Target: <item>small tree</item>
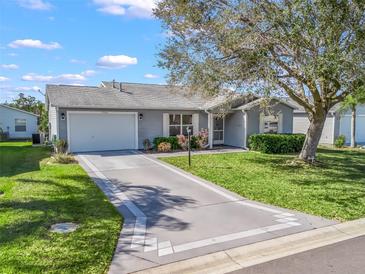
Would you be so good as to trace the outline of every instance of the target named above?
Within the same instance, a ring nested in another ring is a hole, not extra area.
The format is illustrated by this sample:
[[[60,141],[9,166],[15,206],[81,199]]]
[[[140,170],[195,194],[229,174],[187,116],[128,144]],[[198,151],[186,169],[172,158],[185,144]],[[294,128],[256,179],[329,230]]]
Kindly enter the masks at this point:
[[[198,91],[212,95],[225,88],[229,88],[239,92],[246,91],[284,95],[288,96],[300,105],[308,112],[310,123],[302,150],[299,157],[306,161],[311,161],[315,158],[316,152],[328,111],[335,105],[342,101],[349,95],[355,96],[357,92],[354,88],[365,76],[365,0],[294,0],[290,1],[280,0],[244,0],[240,1],[228,0],[193,0],[187,1],[161,0],[153,14],[161,19],[169,34],[165,47],[160,53],[160,66],[169,70],[169,83],[187,85]]]
[[[26,96],[22,93],[19,93],[18,97],[15,99],[8,105],[25,111],[26,111],[39,115],[39,130],[43,132],[48,132],[48,113],[45,108],[45,104],[34,97],[32,96]]]
[[[361,88],[355,95],[348,95],[342,103],[341,105],[341,109],[343,112],[349,110],[350,108],[351,112],[351,147],[355,148],[356,146],[356,116],[357,105],[361,104],[365,104],[365,88]]]

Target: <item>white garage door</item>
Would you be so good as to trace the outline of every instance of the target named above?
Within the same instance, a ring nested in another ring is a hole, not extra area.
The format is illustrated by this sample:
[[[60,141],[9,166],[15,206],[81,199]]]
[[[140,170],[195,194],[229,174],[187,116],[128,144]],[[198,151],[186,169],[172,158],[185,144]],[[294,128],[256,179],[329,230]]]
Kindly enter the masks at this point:
[[[306,134],[309,126],[309,120],[306,114],[295,114],[293,120],[293,133],[302,133]],[[325,144],[333,144],[333,121],[334,117],[327,117],[322,133],[320,141],[320,143]]]
[[[360,144],[365,144],[365,115],[358,115],[356,119],[356,142]],[[350,143],[351,139],[351,117],[350,115],[346,115],[341,117],[340,124],[340,134],[346,136],[346,143]]]
[[[69,150],[72,152],[98,151],[131,149],[137,149],[136,123],[136,113],[121,113],[116,112],[112,113],[84,112],[68,112],[68,134]]]

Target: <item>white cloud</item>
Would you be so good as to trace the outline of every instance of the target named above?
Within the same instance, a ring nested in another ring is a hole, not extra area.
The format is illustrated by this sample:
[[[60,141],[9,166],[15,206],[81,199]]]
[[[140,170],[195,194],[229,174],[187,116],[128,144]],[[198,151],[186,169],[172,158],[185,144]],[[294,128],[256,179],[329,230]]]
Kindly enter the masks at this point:
[[[19,67],[18,65],[14,64],[2,64],[1,66],[3,69],[14,70],[18,69]]]
[[[7,55],[13,57],[18,56],[18,54],[14,53],[10,53]]]
[[[27,86],[20,86],[22,87],[17,87],[16,86],[15,91],[36,91],[41,90],[41,88],[37,86],[31,86],[33,87]]]
[[[24,39],[22,40],[16,40],[8,44],[9,47],[14,48],[36,48],[50,50],[57,49],[61,48],[61,45],[57,42],[43,43],[43,42],[39,40],[28,39]]]
[[[129,65],[133,65],[137,64],[138,61],[136,57],[131,57],[124,55],[108,55],[100,58],[99,59],[96,64],[101,67],[106,68],[123,68]]]
[[[78,59],[70,59],[69,61],[70,63],[79,64],[85,64],[86,62],[86,61]]]
[[[24,8],[35,10],[50,10],[52,7],[53,6],[49,3],[42,0],[19,0],[17,1],[19,5],[20,6]]]
[[[157,0],[94,0],[93,2],[100,7],[98,11],[108,14],[114,15],[134,17],[145,18],[151,18],[153,8],[155,8]]]
[[[103,13],[114,15],[125,15],[126,11],[122,6],[115,5],[111,5],[109,6],[105,6],[101,8],[97,9],[99,11]]]
[[[147,73],[148,74],[144,74],[144,78],[153,79],[159,78],[159,75]]]
[[[86,77],[90,77],[95,75],[96,73],[96,71],[92,70],[87,70],[83,72],[80,74]]]
[[[0,82],[2,82],[10,80],[9,78],[2,76],[0,76]]]
[[[66,73],[67,74],[53,75],[44,75],[32,73],[29,73],[25,75],[23,75],[21,79],[24,81],[44,82],[53,83],[76,83],[83,82],[87,80],[87,77],[90,77],[96,74],[96,72],[92,70],[87,70],[78,74]]]

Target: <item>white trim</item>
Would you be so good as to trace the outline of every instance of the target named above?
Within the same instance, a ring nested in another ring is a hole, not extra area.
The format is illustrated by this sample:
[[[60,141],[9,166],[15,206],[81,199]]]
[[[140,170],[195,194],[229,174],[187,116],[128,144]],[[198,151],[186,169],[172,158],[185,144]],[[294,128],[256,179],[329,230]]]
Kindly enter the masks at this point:
[[[213,137],[212,118],[213,117],[212,113],[208,112],[207,111],[208,115],[208,140],[209,148],[212,149],[213,147]]]
[[[278,133],[283,133],[283,113],[280,111],[278,114]]]
[[[193,113],[192,116],[193,133],[193,135],[197,135],[198,134],[200,130],[199,125],[199,113]]]
[[[352,117],[352,114],[342,114],[344,115],[340,115],[340,117]],[[356,114],[356,117],[365,117],[365,114]]]
[[[247,146],[247,122],[248,124],[247,120],[248,118],[247,115],[248,117],[248,112],[244,110],[242,110],[244,122],[244,148],[248,147]]]
[[[59,108],[57,107],[55,107],[56,117],[56,126],[55,124],[56,128],[56,139],[59,139]]]
[[[138,112],[130,112],[110,111],[67,111],[66,109],[67,115],[67,135],[68,151],[70,151],[71,144],[70,135],[70,118],[69,120],[70,114],[114,114],[118,115],[123,114],[134,114],[135,118],[135,149],[138,150]]]
[[[259,117],[259,132],[260,134],[264,133],[265,127],[264,120],[265,114],[262,112],[260,112]]]
[[[336,121],[336,115],[333,115],[332,119],[333,117],[332,128],[333,126],[332,131],[332,140],[331,144],[334,144],[335,142],[335,137]]]

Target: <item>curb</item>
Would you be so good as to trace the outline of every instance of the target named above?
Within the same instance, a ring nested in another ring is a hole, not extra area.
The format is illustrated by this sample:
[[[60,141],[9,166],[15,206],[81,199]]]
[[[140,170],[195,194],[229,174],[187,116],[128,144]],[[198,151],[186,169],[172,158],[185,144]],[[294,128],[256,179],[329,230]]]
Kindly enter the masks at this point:
[[[303,232],[248,245],[197,257],[156,267],[136,272],[135,273],[163,274],[184,273],[226,273],[273,260],[332,244],[365,235],[365,218],[357,220]]]

